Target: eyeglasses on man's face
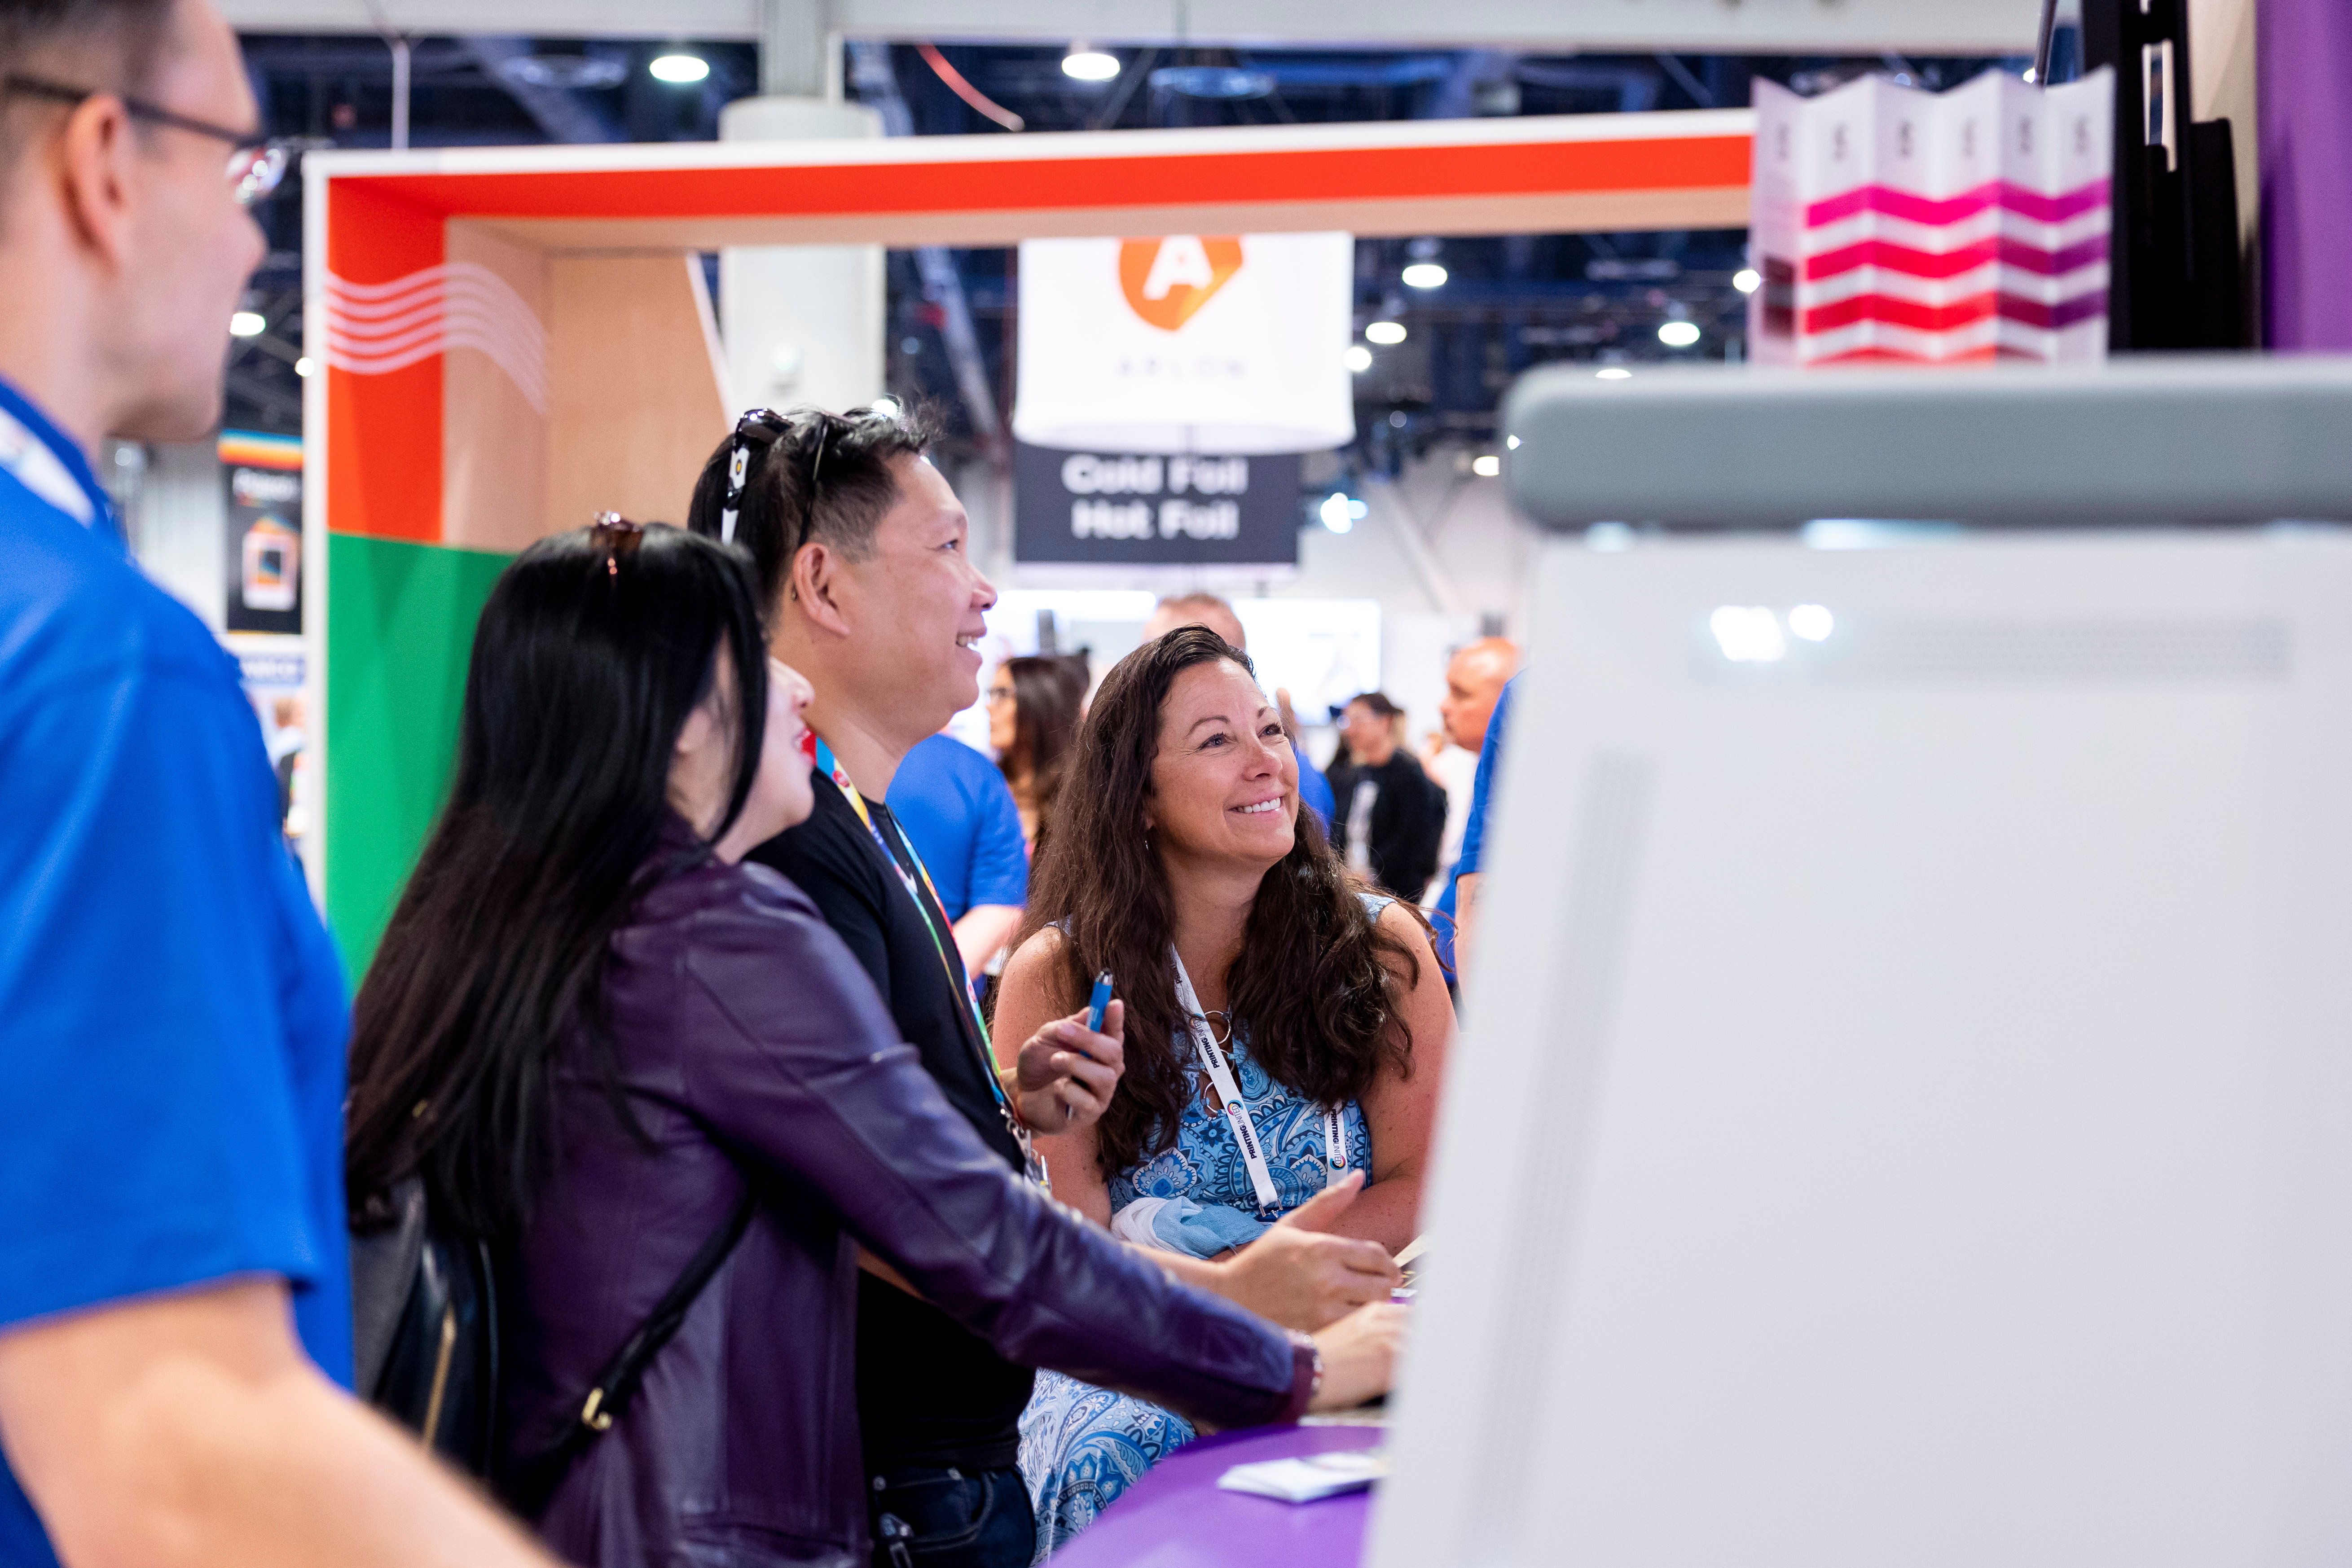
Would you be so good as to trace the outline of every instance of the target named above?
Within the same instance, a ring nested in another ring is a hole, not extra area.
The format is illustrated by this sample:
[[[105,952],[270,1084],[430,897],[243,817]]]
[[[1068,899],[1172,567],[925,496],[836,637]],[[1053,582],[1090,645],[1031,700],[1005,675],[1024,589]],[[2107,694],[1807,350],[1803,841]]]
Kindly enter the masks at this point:
[[[250,207],[271,195],[284,179],[293,145],[286,141],[260,139],[254,134],[184,115],[132,96],[119,95],[125,111],[131,119],[223,142],[231,147],[224,175],[240,205]],[[23,74],[12,74],[0,80],[6,90],[77,105],[100,95],[100,89],[82,88]]]

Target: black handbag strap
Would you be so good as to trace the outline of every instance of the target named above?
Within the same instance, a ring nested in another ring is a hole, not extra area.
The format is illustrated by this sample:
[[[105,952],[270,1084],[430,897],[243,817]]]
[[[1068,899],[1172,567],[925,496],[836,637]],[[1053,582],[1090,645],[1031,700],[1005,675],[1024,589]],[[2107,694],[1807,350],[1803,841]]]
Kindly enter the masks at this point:
[[[741,1239],[763,1195],[763,1183],[752,1179],[721,1227],[707,1238],[682,1273],[643,1321],[600,1370],[592,1387],[562,1434],[540,1451],[514,1462],[502,1488],[509,1502],[527,1518],[536,1518],[574,1460],[625,1414],[653,1359],[677,1331],[690,1308]]]

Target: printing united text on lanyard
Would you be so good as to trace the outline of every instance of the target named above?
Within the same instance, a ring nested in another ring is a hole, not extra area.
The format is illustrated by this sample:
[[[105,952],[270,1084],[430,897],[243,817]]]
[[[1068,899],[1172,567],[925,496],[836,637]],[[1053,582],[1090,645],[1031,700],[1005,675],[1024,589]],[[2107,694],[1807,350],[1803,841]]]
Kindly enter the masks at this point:
[[[989,1029],[969,981],[961,979],[916,881],[883,838],[859,791],[822,740],[816,745],[817,765],[832,778],[876,843],[885,860],[896,873],[921,919],[940,957],[951,989],[959,991],[975,1030],[982,1068],[1005,1125],[1020,1147],[1027,1176],[1040,1187],[1051,1190],[1045,1160],[1034,1149],[1031,1133],[1016,1116],[996,1069]],[[912,863],[935,902],[938,898],[923,862],[894,818],[893,826],[908,863]]]
[[[1265,1151],[1248,1112],[1232,1067],[1216,1042],[1180,954],[1171,944],[1178,1004],[1183,1013],[1197,1058],[1223,1105],[1223,1110],[1239,1147],[1261,1212],[1278,1208],[1278,1197]],[[1325,1142],[1323,1184],[1327,1190],[1348,1167],[1344,1120],[1340,1108],[1326,1107],[1321,1113]]]

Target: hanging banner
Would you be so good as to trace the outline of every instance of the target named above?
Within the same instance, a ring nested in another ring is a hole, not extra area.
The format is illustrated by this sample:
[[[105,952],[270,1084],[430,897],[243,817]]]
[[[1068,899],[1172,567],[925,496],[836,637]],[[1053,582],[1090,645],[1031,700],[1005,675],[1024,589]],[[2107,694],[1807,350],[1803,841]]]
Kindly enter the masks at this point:
[[[302,629],[300,580],[303,446],[299,437],[229,430],[222,432],[216,447],[226,485],[226,593],[224,627],[232,632],[299,633]]]
[[[1023,444],[1016,447],[1014,559],[1022,563],[1077,563],[1140,565],[1221,564],[1296,566],[1301,516],[1301,461],[1298,454],[1203,455],[1063,450]]]
[[[1352,378],[1343,358],[1352,338],[1353,241],[1345,232],[1228,237],[1178,235],[1152,239],[1050,239],[1024,241],[1019,250],[1018,374],[1013,431],[1022,442],[1069,450],[1245,455],[1329,449],[1354,439]]]

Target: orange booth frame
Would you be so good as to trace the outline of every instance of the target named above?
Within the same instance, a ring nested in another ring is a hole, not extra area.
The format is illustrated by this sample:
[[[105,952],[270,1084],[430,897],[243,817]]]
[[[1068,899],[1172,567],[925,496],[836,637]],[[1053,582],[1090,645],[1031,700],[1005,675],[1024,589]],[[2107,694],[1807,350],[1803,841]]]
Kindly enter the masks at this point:
[[[1002,246],[1043,237],[1343,230],[1364,236],[1543,233],[1744,226],[1748,221],[1752,117],[1746,110],[1185,131],[311,154],[306,162],[306,353],[322,371],[306,383],[306,582],[314,797],[305,855],[353,975],[363,968],[445,791],[473,626],[490,584],[515,550],[605,507],[642,518],[682,519],[695,471],[731,419],[696,253],[737,245]]]

